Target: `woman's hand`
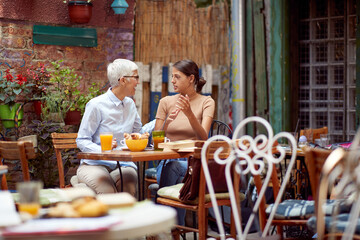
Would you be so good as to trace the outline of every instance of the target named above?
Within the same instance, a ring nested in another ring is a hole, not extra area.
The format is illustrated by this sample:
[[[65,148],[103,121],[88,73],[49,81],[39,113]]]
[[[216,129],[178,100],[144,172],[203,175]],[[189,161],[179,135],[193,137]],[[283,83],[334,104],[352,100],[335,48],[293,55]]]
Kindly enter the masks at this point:
[[[175,120],[178,115],[180,111],[179,107],[178,109],[177,107],[175,110],[171,112],[166,121],[167,123],[168,124],[172,122],[174,120]]]
[[[187,117],[191,116],[192,112],[190,105],[190,100],[187,94],[185,96],[181,95],[180,94],[178,100],[176,104],[177,109],[180,109]]]
[[[113,138],[112,143],[112,149],[113,149],[117,147],[117,143],[116,138]]]

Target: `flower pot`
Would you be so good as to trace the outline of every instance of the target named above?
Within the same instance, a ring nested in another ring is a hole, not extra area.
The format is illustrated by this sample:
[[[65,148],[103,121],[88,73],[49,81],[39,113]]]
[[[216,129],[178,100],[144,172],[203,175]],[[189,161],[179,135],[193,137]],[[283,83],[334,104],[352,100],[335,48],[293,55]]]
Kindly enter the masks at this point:
[[[42,101],[38,100],[37,100],[33,102],[34,106],[35,112],[39,118],[40,116],[41,118],[42,108],[44,104]]]
[[[0,118],[2,122],[3,127],[8,128],[13,128],[15,127],[15,123],[17,123],[17,127],[19,127],[21,125],[23,117],[23,109],[21,104],[20,103],[16,103],[10,106],[9,104],[0,105]],[[18,110],[20,107],[20,109],[19,113]],[[16,114],[17,116],[17,118],[16,119]],[[17,113],[17,111],[18,113],[18,116]]]
[[[81,117],[81,112],[79,110],[75,110],[73,111],[69,111],[67,112],[64,120],[66,125],[79,125],[81,121],[82,115]]]
[[[73,23],[78,23],[80,24],[87,23],[90,21],[92,14],[92,3],[88,3],[87,1],[69,1],[68,6],[70,21]]]

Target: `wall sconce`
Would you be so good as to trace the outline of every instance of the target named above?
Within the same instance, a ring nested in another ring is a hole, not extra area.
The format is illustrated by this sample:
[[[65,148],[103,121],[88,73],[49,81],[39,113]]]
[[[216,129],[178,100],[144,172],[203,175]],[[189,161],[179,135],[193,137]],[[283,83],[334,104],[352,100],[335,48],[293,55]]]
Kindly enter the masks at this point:
[[[117,14],[125,14],[126,10],[128,7],[129,6],[125,0],[114,0],[114,1],[111,5],[111,6],[113,9],[116,15]]]

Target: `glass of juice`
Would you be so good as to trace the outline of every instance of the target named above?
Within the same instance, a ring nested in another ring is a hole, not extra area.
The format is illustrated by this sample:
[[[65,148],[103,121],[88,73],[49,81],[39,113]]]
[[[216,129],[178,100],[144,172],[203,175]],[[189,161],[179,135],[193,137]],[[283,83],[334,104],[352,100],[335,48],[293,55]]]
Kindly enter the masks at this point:
[[[113,137],[113,133],[109,132],[105,132],[107,133],[102,133],[100,134],[101,150],[105,152],[106,151],[111,151],[112,149],[112,143]]]
[[[16,188],[19,195],[19,202],[18,206],[19,212],[26,212],[30,214],[35,217],[36,216],[37,216],[41,207],[40,202],[40,191],[43,187],[43,183],[40,181],[29,181],[27,182],[19,182],[16,184]]]
[[[158,147],[159,142],[160,143],[163,143],[165,139],[165,131],[163,130],[155,130],[157,131],[152,131],[152,138],[155,152],[156,151],[162,151],[162,149]]]

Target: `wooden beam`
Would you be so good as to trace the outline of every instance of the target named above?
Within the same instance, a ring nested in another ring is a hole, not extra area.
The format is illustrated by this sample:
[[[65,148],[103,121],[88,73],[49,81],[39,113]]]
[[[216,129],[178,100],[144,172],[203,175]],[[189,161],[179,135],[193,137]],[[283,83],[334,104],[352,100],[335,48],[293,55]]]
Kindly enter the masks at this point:
[[[268,119],[268,98],[269,100],[268,91],[266,57],[265,33],[264,16],[263,12],[264,8],[264,4],[263,0],[252,1],[253,5],[254,41],[255,65],[254,63],[255,71],[255,75],[256,83],[255,81],[256,103],[256,111],[255,115]]]

